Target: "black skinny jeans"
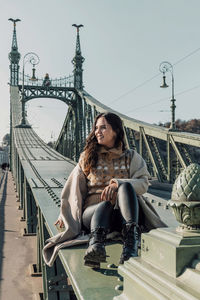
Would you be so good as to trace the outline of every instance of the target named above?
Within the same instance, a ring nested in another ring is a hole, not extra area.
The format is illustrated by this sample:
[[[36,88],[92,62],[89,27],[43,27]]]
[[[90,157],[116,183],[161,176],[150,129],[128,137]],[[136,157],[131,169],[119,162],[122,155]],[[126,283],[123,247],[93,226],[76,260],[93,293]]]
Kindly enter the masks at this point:
[[[138,224],[139,212],[139,206],[137,197],[133,187],[130,183],[126,182],[120,185],[118,189],[118,205],[119,209],[114,209],[114,208],[110,201],[103,201],[97,204],[92,205],[86,208],[83,213],[82,217],[82,221],[84,226],[87,230],[92,231],[99,227],[106,229],[104,230],[112,231],[116,230],[121,231],[123,224],[131,222]]]

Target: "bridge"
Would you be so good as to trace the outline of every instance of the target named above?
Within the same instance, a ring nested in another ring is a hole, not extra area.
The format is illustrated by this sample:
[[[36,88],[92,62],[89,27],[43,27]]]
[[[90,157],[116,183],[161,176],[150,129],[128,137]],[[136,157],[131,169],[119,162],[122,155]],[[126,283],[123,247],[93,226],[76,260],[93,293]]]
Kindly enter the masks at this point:
[[[81,51],[79,26],[75,25],[76,29],[76,42],[75,55],[72,61],[74,66],[73,75],[59,80],[50,79],[49,84],[45,84],[44,79],[34,80],[34,72],[32,78],[20,73],[19,68],[20,54],[18,50],[16,28],[16,20],[12,20],[14,26],[11,50],[9,54],[10,64],[10,158],[10,168],[14,178],[20,205],[26,226],[25,231],[26,235],[37,234],[37,261],[35,265],[35,272],[42,275],[43,281],[43,299],[55,300],[64,299],[110,299],[178,299],[200,299],[200,288],[188,276],[199,280],[200,276],[199,268],[187,269],[189,261],[183,260],[176,265],[176,256],[173,249],[179,246],[179,241],[173,230],[163,234],[161,230],[143,237],[143,257],[138,260],[132,260],[117,270],[117,259],[115,254],[120,251],[118,245],[112,244],[108,246],[110,255],[107,266],[99,272],[83,267],[83,254],[86,246],[60,250],[52,268],[44,264],[41,253],[47,238],[58,233],[54,223],[59,214],[61,190],[68,176],[74,167],[84,146],[86,138],[91,129],[95,116],[99,113],[107,111],[115,112],[122,118],[126,140],[128,147],[135,149],[141,154],[147,163],[148,169],[152,177],[152,186],[146,196],[162,216],[169,226],[176,227],[177,223],[168,207],[163,190],[170,190],[171,185],[182,170],[192,163],[199,163],[200,135],[177,131],[146,123],[129,117],[113,110],[97,100],[84,89],[83,82],[83,65],[84,59]],[[38,98],[53,98],[64,102],[68,107],[68,111],[54,149],[45,144],[32,128],[27,119],[25,106],[27,102]],[[149,258],[146,243],[158,244],[161,250],[170,242],[172,246],[167,248],[172,257],[168,256],[164,265],[160,270],[156,262],[156,252]],[[157,186],[158,195],[156,195],[154,187]],[[166,267],[167,262],[172,268]],[[131,296],[134,289],[135,297]],[[169,271],[164,273],[164,267]],[[170,263],[171,257],[175,260]],[[167,198],[171,195],[168,191]],[[83,275],[85,280],[80,280]]]

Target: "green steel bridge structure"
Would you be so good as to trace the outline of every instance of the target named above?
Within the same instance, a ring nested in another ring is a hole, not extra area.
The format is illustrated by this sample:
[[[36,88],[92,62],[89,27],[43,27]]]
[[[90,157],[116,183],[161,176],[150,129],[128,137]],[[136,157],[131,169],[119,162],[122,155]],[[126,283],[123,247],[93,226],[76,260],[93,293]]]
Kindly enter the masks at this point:
[[[44,292],[40,299],[58,300],[67,299],[75,299],[74,292],[77,298],[86,300],[107,299],[200,299],[200,289],[191,278],[200,279],[199,262],[200,257],[197,257],[197,267],[189,270],[187,267],[195,252],[191,250],[183,255],[189,259],[179,261],[174,249],[180,249],[180,239],[173,230],[164,233],[159,229],[154,233],[144,235],[143,242],[143,261],[133,259],[122,267],[119,268],[119,272],[124,278],[124,287],[122,293],[122,278],[118,273],[116,267],[112,267],[113,260],[108,268],[98,272],[83,267],[82,259],[85,247],[79,247],[75,249],[61,250],[52,269],[43,263],[41,252],[47,238],[58,233],[57,228],[53,225],[59,214],[61,190],[68,176],[74,167],[84,146],[86,138],[91,129],[95,116],[99,113],[107,111],[115,112],[87,93],[83,86],[83,66],[84,59],[81,52],[79,30],[82,25],[74,25],[77,30],[75,54],[73,61],[74,68],[72,76],[56,80],[51,79],[48,85],[44,85],[44,80],[30,81],[28,76],[23,75],[20,79],[19,65],[20,57],[18,50],[16,30],[16,20],[11,19],[14,25],[11,50],[9,54],[10,68],[10,167],[15,183],[21,209],[26,226],[24,234],[28,235],[37,234],[37,261],[34,267],[34,272],[42,275]],[[122,119],[128,146],[137,150],[146,160],[150,174],[162,186],[171,185],[182,170],[192,163],[200,163],[199,156],[195,154],[200,152],[200,135],[172,130],[140,121],[116,112]],[[34,131],[26,118],[25,107],[27,102],[37,98],[53,98],[65,102],[68,107],[68,111],[65,120],[54,149],[45,144]],[[165,200],[157,197],[149,196],[149,200],[156,205],[170,226],[177,226]],[[160,252],[156,251],[150,252],[145,245],[152,239],[156,239],[155,243],[162,254],[162,248],[167,248],[171,256],[166,258],[165,266],[160,268],[163,264],[162,258],[158,266]],[[117,245],[108,245],[112,258],[119,250]],[[200,248],[199,242],[196,242],[196,248]],[[85,280],[80,280],[83,275]]]

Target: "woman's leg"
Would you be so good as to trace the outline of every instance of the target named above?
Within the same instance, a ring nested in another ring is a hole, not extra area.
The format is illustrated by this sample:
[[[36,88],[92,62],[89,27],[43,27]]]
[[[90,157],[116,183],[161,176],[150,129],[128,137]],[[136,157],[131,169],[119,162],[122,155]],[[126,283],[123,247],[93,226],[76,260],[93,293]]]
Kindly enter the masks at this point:
[[[113,210],[113,207],[109,201],[102,201],[102,202],[90,206],[86,208],[84,212],[83,211],[82,220],[83,224],[86,228],[92,232],[93,231],[97,228],[104,228],[106,231],[110,229],[111,219],[112,214]]]
[[[86,228],[91,230],[91,235],[88,249],[87,249],[84,257],[85,265],[93,267],[99,267],[101,262],[106,262],[106,257],[105,244],[106,234],[110,228],[112,212],[113,212],[113,207],[109,201],[104,201],[95,205],[89,206],[91,207],[86,208],[82,216],[83,224]]]
[[[134,189],[130,183],[126,182],[122,184],[121,184],[118,190],[118,203],[120,211],[124,221],[124,225],[125,223],[129,223],[136,222],[134,223],[138,224],[139,210],[139,206],[137,196]]]
[[[139,215],[139,205],[137,197],[135,192],[134,189],[131,184],[126,182],[126,183],[121,184],[118,190],[118,203],[119,207],[123,220],[123,228],[122,232],[123,240],[123,249],[120,260],[120,264],[122,264],[131,257],[139,256],[138,255],[138,233],[137,231]]]

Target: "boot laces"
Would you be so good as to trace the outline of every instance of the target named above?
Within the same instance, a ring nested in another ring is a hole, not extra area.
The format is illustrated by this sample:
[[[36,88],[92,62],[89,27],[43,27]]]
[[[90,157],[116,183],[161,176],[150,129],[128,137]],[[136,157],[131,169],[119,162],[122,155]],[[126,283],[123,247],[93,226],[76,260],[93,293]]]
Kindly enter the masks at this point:
[[[135,223],[130,223],[132,224],[126,224],[125,232],[123,232],[124,237],[124,241],[123,248],[127,248],[125,247],[131,248],[133,247],[136,241],[138,241],[139,237],[138,230],[136,230],[140,227]]]
[[[106,238],[106,230],[103,228],[100,227],[91,232],[90,238],[91,244],[98,243],[104,243]]]

